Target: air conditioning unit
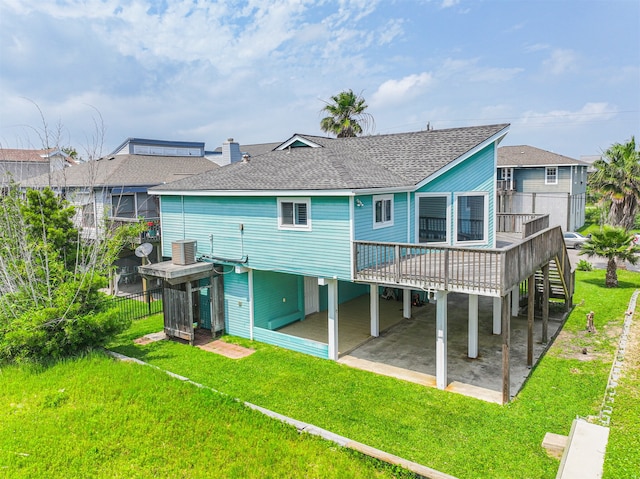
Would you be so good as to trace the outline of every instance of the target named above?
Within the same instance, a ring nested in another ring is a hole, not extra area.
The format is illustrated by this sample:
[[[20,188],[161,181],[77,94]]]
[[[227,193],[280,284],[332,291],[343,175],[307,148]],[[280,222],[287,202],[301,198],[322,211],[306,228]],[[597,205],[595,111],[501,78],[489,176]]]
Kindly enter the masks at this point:
[[[172,263],[178,265],[187,265],[196,263],[195,254],[196,256],[197,241],[195,240],[181,240],[172,242]]]

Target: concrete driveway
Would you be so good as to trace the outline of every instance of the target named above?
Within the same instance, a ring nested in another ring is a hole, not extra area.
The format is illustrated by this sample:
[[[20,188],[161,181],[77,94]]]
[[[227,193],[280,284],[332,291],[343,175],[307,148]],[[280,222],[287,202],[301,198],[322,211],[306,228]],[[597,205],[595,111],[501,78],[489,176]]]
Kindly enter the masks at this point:
[[[599,269],[606,269],[607,265],[607,259],[595,256],[589,257],[586,255],[579,255],[580,250],[572,249],[568,249],[569,258],[570,258],[572,266],[575,267],[582,258],[592,264],[594,268]],[[622,265],[618,264],[618,269],[624,269],[636,272],[640,272],[640,259],[636,265],[626,262]]]

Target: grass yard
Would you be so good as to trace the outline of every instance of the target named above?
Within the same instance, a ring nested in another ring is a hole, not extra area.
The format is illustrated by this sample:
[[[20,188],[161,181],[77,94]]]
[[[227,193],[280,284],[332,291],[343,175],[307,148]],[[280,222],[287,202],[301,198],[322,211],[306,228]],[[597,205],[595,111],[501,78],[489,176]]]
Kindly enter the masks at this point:
[[[604,287],[604,271],[577,272],[575,308],[558,340],[540,363],[516,400],[505,407],[353,369],[333,362],[234,337],[225,340],[257,349],[255,354],[237,361],[171,341],[136,346],[131,340],[163,328],[160,316],[138,321],[110,347],[114,350],[175,372],[238,399],[258,405],[464,479],[469,478],[555,478],[559,461],[548,457],[540,445],[546,432],[568,434],[573,418],[598,414],[625,311],[632,292],[640,286],[640,274],[619,271],[620,288],[613,290]],[[86,360],[70,361],[37,373],[17,368],[5,368],[0,378],[0,426],[0,468],[8,463],[16,472],[18,465],[36,464],[42,470],[64,466],[67,472],[97,470],[96,478],[105,472],[91,454],[102,455],[120,465],[121,477],[134,477],[132,473],[170,477],[199,477],[199,463],[221,463],[229,472],[213,477],[250,477],[250,470],[260,477],[392,477],[393,471],[375,468],[376,462],[308,437],[246,410],[236,403],[169,378],[149,368],[113,362],[94,356]],[[638,470],[637,441],[627,448],[628,438],[638,437],[638,376],[629,375],[627,388],[619,388],[611,429],[611,461],[607,455],[606,470],[609,478],[630,477]],[[107,418],[94,420],[94,429],[71,430],[56,418],[64,416],[69,423],[77,416],[92,421],[86,409],[99,418],[107,410]],[[37,453],[65,442],[70,433],[83,441],[84,446],[51,456]],[[104,382],[83,403],[71,399],[71,392],[89,388],[104,375]],[[593,309],[598,333],[587,336],[584,332],[586,314]],[[240,461],[234,461],[234,446],[218,454],[206,448],[237,441]],[[112,440],[92,450],[102,428]],[[323,451],[316,469],[305,469],[316,451]],[[22,414],[29,428],[23,433],[12,419]],[[32,451],[36,457],[18,455],[26,450]],[[38,434],[38,428],[47,428],[47,435]],[[71,378],[63,369],[71,368]],[[16,477],[34,477],[27,473]]]
[[[342,478],[382,478],[409,477],[392,467],[308,435],[301,435],[294,429],[246,408],[232,399],[176,380],[152,368],[112,360],[102,353],[95,353],[86,357],[62,362],[48,368],[4,367],[0,373],[0,477],[15,478],[260,478],[275,477]]]

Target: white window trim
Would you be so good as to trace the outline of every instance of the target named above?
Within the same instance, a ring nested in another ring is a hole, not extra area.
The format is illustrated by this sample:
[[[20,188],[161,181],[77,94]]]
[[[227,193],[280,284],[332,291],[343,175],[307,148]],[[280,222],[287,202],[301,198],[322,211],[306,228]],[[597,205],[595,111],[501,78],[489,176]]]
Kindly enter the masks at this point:
[[[554,166],[552,167],[545,167],[545,185],[554,185],[558,184],[558,178],[559,172],[558,167]],[[555,172],[555,181],[549,181],[549,170],[554,168]]]
[[[446,200],[446,240],[442,242],[437,242],[421,243],[419,244],[438,245],[446,245],[450,244],[451,238],[451,194],[446,192],[440,193],[416,193],[415,210],[415,228],[414,235],[415,243],[419,243],[419,230],[420,226],[419,222],[420,208],[420,198],[425,197],[444,197]]]
[[[311,216],[311,199],[308,197],[285,197],[277,199],[277,205],[278,227],[279,230],[298,230],[309,231],[312,229]],[[282,223],[282,203],[302,203],[306,204],[307,210],[307,225],[285,224]]]
[[[453,212],[454,216],[453,227],[453,239],[455,245],[463,245],[467,246],[472,245],[487,245],[489,241],[489,193],[481,191],[474,192],[454,193],[454,197]],[[458,241],[458,198],[465,196],[482,196],[484,199],[483,240]]]
[[[394,197],[393,193],[388,195],[377,195],[373,196],[373,206],[372,211],[373,229],[378,229],[383,228],[390,227],[394,225],[394,211],[395,207],[394,202]],[[376,222],[376,204],[379,200],[383,202],[383,210],[385,201],[390,201],[391,211],[391,215],[390,220],[386,221],[384,219],[380,222]]]

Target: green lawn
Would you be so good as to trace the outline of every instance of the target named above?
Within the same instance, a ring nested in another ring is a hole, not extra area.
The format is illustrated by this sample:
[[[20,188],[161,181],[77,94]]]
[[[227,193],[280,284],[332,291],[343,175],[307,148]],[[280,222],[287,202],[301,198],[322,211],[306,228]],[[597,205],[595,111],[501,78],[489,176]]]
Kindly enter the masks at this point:
[[[578,305],[570,317],[563,335],[543,359],[516,400],[505,407],[353,369],[340,364],[229,336],[225,339],[257,350],[247,358],[234,360],[174,342],[165,341],[144,346],[133,345],[131,339],[162,329],[162,320],[158,316],[139,321],[110,348],[188,377],[242,401],[247,401],[461,478],[555,478],[559,462],[548,457],[540,445],[546,432],[568,434],[573,418],[598,414],[617,340],[616,333],[633,290],[640,287],[640,275],[620,270],[620,289],[604,289],[604,271],[578,272],[575,300]],[[150,409],[163,426],[159,432],[152,421],[134,422],[146,435],[164,437],[167,428],[175,433],[187,422],[194,428],[211,416],[212,400],[235,406],[234,417],[265,426],[274,423],[212,394],[163,376],[140,366],[113,363],[112,372],[90,402],[104,395],[115,402],[125,390],[128,398],[115,409]],[[238,451],[265,450],[265,473],[253,477],[334,477],[347,462],[360,463],[361,456],[347,452],[343,463],[333,462],[336,448],[319,440],[299,439],[291,428],[277,425],[273,444],[270,436],[251,439],[247,427],[225,419],[226,433],[239,441]],[[174,450],[177,441],[156,444],[140,437],[132,442],[140,446],[130,450],[118,438],[108,451],[122,467],[121,477],[129,477],[132,469],[151,475],[179,477],[184,466],[188,472],[198,461],[186,458],[192,454],[203,455],[210,461],[206,447],[209,435],[202,429],[185,439],[186,449]],[[16,368],[6,368],[0,378],[0,413],[10,418],[22,410],[6,402],[20,404],[21,387],[11,377],[32,382],[33,414],[42,417],[50,429],[53,443],[61,441],[50,424],[47,403],[59,403],[64,409],[70,402],[57,398],[56,391],[64,387],[64,379],[49,380],[47,375],[68,367],[80,372],[106,360],[93,357],[89,360],[65,363],[35,375]],[[8,459],[12,465],[29,463],[29,457],[19,456],[21,443],[33,444],[29,450],[39,450],[37,435],[31,430],[24,434],[12,433],[8,443],[4,418],[0,416],[0,468]],[[327,453],[328,474],[301,469],[306,460],[297,461],[298,443],[308,441]],[[293,450],[295,456],[285,460],[285,469],[268,469],[277,460],[269,453],[282,435],[282,453]],[[609,477],[631,477],[629,462],[606,463]],[[221,455],[227,468],[262,467],[260,459],[234,464],[229,450]],[[584,335],[585,314],[594,310],[598,334]],[[374,477],[373,461],[364,461],[368,469],[358,473],[344,472],[343,477]],[[103,422],[117,438],[132,434],[131,428]],[[77,452],[72,456],[82,470],[90,470],[93,459]],[[155,474],[159,456],[172,455],[165,470]],[[639,403],[628,391],[629,403],[620,407],[622,414]],[[77,383],[80,390],[89,386],[94,375],[89,374]],[[627,428],[638,426],[637,414],[626,415]],[[219,426],[221,416],[214,413],[213,426],[209,422],[203,429]],[[222,477],[244,476],[246,468],[236,473],[231,471]],[[138,386],[143,375],[152,377],[147,386]],[[86,406],[97,413],[107,406],[96,404]],[[51,467],[47,459],[38,457],[39,467]],[[38,385],[38,378],[52,383],[48,389]],[[588,347],[590,361],[581,356],[582,347]],[[611,443],[623,432],[611,430]],[[139,456],[153,456],[148,467]],[[65,413],[72,422],[75,407]],[[69,463],[64,453],[56,462]],[[48,401],[40,390],[54,395]],[[125,425],[136,415],[127,414]],[[184,395],[185,407],[180,407]]]

